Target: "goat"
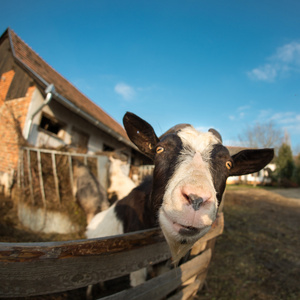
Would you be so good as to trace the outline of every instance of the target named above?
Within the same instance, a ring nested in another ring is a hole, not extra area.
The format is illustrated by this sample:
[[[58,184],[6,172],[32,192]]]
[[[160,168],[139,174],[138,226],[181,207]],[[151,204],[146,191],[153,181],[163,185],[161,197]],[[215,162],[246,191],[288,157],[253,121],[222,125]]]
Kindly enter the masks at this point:
[[[73,195],[75,196],[79,204],[85,212],[87,219],[87,224],[89,224],[93,217],[98,213],[102,211],[107,209],[109,206],[105,189],[101,185],[93,174],[88,167],[80,163],[74,165],[73,173],[74,171]]]
[[[109,178],[110,184],[108,190],[107,188],[108,198],[116,197],[116,201],[123,198],[128,195],[131,190],[136,187],[135,183],[127,176],[123,173],[122,166],[126,164],[119,159],[116,159],[111,156],[109,158],[110,163],[109,170]]]
[[[222,145],[222,138],[216,130],[211,129],[207,132],[201,132],[188,124],[180,124],[173,127],[159,138],[150,124],[132,113],[127,112],[123,119],[124,126],[131,141],[146,155],[154,162],[154,168],[153,175],[149,177],[124,198],[117,202],[107,210],[96,215],[87,227],[86,235],[89,238],[120,234],[160,226],[168,244],[175,264],[191,248],[193,244],[208,232],[216,217],[225,187],[227,177],[257,172],[272,160],[274,153],[274,149],[255,149],[243,150],[231,157],[228,149]]]

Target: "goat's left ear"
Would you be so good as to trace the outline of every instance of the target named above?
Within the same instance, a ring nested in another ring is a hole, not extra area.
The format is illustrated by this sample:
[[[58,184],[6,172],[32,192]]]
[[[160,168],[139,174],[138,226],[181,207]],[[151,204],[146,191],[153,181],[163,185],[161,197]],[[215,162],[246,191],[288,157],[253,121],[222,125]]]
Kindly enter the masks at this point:
[[[266,166],[273,159],[274,155],[274,151],[273,149],[269,149],[265,148],[267,149],[255,149],[243,150],[232,156],[233,161],[234,161],[232,170],[231,168],[230,171],[230,175],[228,176],[237,176],[254,173],[257,172]]]
[[[133,113],[127,112],[123,118],[123,123],[128,136],[133,143],[146,155],[152,159],[154,158],[155,152],[155,147],[159,140],[154,131],[151,125]]]
[[[223,143],[222,138],[219,132],[216,130],[212,128],[211,127],[208,131],[210,132],[218,138],[221,143]]]

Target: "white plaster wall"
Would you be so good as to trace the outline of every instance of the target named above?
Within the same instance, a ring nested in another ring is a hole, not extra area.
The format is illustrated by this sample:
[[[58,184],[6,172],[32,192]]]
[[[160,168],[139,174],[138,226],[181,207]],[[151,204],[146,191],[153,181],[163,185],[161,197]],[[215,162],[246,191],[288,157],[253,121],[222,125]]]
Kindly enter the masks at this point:
[[[71,142],[71,135],[73,126],[89,135],[88,149],[88,153],[92,154],[92,153],[103,150],[103,144],[106,144],[115,149],[122,149],[122,151],[128,155],[130,162],[131,158],[131,149],[115,139],[87,121],[66,108],[54,100],[53,100],[41,110],[54,117],[60,121],[65,123],[66,127],[63,136],[59,138],[44,131],[39,129],[42,112],[40,112],[34,117],[31,128],[30,134],[28,139],[29,143],[35,146],[42,147],[40,146],[57,147],[63,145],[69,145]],[[26,125],[27,124],[31,116],[40,106],[43,102],[44,98],[37,88],[33,94],[32,101],[29,108]]]
[[[31,102],[30,102],[26,118],[25,125],[23,131],[23,135],[26,139],[26,135],[29,129],[29,122],[32,115],[42,104],[44,100],[43,96],[37,88],[35,88],[34,93],[33,91]],[[32,131],[30,135],[29,133],[29,138],[28,140],[31,144],[31,140],[37,139],[36,138],[36,132]],[[32,123],[32,126],[38,123],[40,119],[40,114],[38,114],[34,119]]]

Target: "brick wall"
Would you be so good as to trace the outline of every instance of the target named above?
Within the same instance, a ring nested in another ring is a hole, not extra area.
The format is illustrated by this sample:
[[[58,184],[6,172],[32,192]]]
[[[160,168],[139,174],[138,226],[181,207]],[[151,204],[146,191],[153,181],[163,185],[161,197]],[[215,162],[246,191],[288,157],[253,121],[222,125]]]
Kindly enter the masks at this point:
[[[2,74],[2,75],[0,79],[0,106],[2,106],[4,102],[8,91],[11,83],[15,74],[14,70],[12,70],[10,71]]]
[[[28,88],[26,95],[24,97],[7,101],[5,99],[7,93],[11,82],[14,76],[14,71],[9,71],[9,72],[2,74],[0,81],[0,171],[7,172],[11,168],[16,169],[18,160],[19,146],[23,143],[22,133],[25,123],[29,105],[35,88],[34,86]]]

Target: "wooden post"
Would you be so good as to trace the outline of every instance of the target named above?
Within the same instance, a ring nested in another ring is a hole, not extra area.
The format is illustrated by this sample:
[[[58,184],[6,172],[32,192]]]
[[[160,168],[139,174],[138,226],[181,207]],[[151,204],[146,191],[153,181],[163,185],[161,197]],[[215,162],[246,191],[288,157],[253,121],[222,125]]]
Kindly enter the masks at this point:
[[[33,186],[31,170],[31,164],[30,153],[30,149],[27,149],[27,157],[28,171],[29,183],[31,198],[33,206],[34,204],[34,199]]]
[[[71,189],[73,192],[73,186],[74,182],[73,175],[72,160],[71,154],[67,154],[68,156],[69,167],[70,177]]]
[[[41,158],[41,154],[39,150],[37,150],[38,167],[39,175],[40,188],[41,188],[42,199],[44,207],[46,207],[46,200],[44,188],[44,184],[42,174],[42,169]]]
[[[98,156],[97,161],[97,170],[98,180],[100,184],[105,188],[103,189],[107,189],[108,185],[108,177],[107,166],[108,158],[105,156]]]
[[[56,164],[55,153],[52,152],[51,154],[52,162],[53,173],[55,185],[56,193],[59,204],[61,204],[61,202],[59,190],[59,184],[58,180]]]
[[[23,159],[22,160],[21,162],[21,158],[23,158],[23,149],[22,151],[20,148],[19,153],[18,165],[17,174],[17,185],[19,189],[21,186],[21,165],[23,161]]]

